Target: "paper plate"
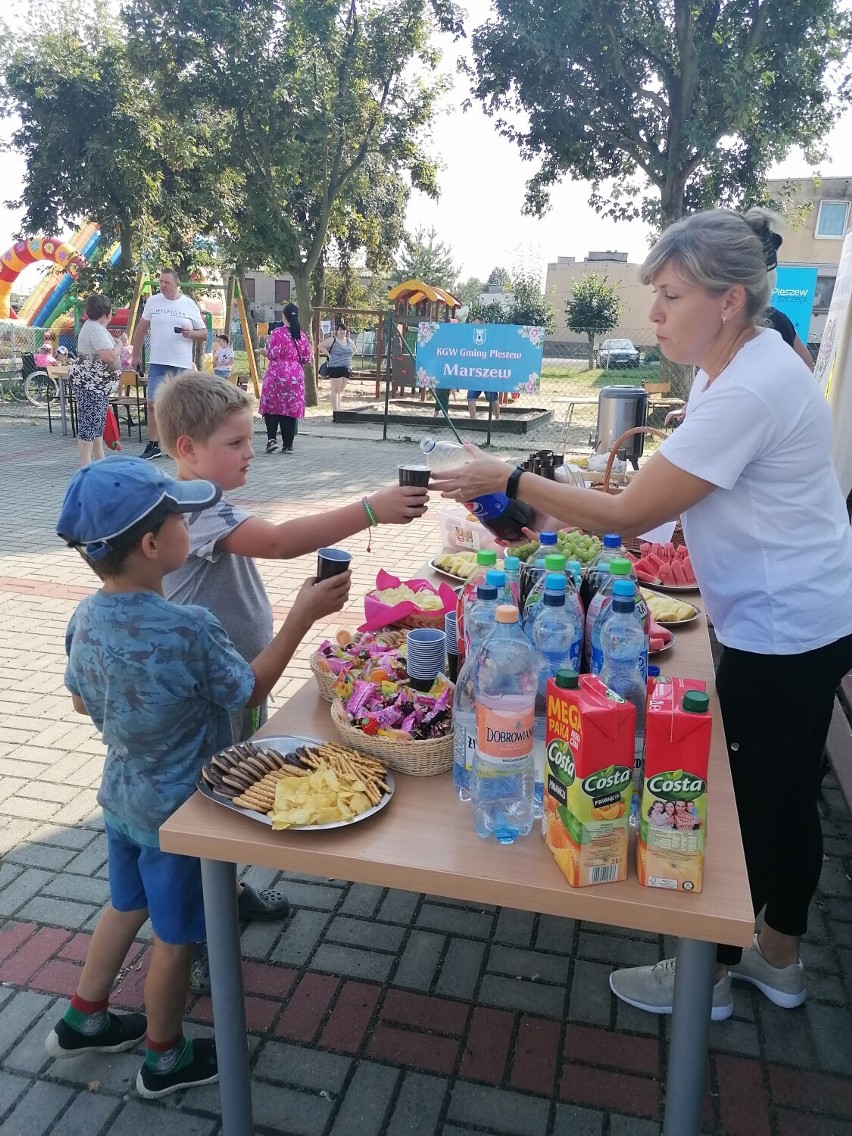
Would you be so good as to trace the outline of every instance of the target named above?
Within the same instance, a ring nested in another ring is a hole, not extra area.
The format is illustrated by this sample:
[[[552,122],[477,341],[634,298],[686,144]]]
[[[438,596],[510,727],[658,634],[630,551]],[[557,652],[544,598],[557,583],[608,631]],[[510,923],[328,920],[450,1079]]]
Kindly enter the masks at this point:
[[[371,817],[386,807],[392,798],[395,788],[395,779],[389,770],[385,775],[384,780],[390,790],[383,795],[378,804],[352,818],[319,825],[292,826],[280,832],[316,832],[347,827]],[[266,814],[236,805],[231,798],[217,794],[200,775],[197,784],[198,791],[208,799],[221,806],[270,827],[273,823]],[[313,746],[327,744],[319,739],[288,735],[257,738],[254,744],[271,748],[284,755],[306,745]]]

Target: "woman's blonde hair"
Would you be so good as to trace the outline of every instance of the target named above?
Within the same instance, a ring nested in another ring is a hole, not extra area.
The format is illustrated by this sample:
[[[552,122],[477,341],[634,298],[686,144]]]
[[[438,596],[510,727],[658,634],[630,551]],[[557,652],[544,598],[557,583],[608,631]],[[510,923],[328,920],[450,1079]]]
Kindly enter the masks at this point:
[[[640,270],[641,281],[647,285],[665,264],[671,263],[684,278],[712,293],[721,294],[734,285],[741,284],[745,291],[745,314],[752,320],[758,320],[768,304],[771,290],[767,268],[769,244],[773,244],[771,222],[778,221],[775,215],[763,209],[751,209],[744,215],[727,210],[720,209],[701,212],[679,220],[667,228],[651,250]]]
[[[235,412],[249,409],[251,404],[247,394],[238,386],[218,376],[191,370],[163,382],[157,390],[155,399],[156,417],[162,447],[172,458],[176,457],[176,441],[182,435],[189,435],[194,441],[205,442]]]

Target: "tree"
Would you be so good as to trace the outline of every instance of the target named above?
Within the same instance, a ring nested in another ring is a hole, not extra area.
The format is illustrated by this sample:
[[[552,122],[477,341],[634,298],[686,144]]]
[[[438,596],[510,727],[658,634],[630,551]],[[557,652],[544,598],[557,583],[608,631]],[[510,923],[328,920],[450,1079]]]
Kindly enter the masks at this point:
[[[476,277],[470,277],[466,281],[455,284],[455,291],[451,290],[453,295],[468,307],[477,302],[484,289],[484,284],[482,280]]]
[[[487,323],[498,323],[544,327],[548,334],[554,330],[556,317],[555,310],[541,288],[539,281],[534,274],[521,268],[516,274],[515,281],[509,302],[504,304],[497,300],[486,303],[479,300],[471,304],[467,320],[480,319]]]
[[[418,279],[430,285],[452,291],[460,271],[453,261],[452,252],[448,245],[438,239],[436,230],[433,226],[428,231],[421,227],[404,237],[397,263],[391,278],[397,284],[409,279]]]
[[[546,208],[548,189],[566,173],[593,182],[592,205],[617,219],[640,217],[655,225],[666,225],[688,210],[740,203],[759,194],[769,165],[798,144],[813,157],[849,95],[847,57],[852,41],[852,17],[839,0],[628,0],[570,0],[559,6],[543,0],[495,0],[497,16],[473,32],[474,93],[527,157],[541,156],[541,166],[528,185],[526,211],[538,214]],[[615,182],[606,193],[601,184],[609,178]]]
[[[608,277],[590,273],[575,281],[572,287],[572,295],[565,303],[565,313],[567,325],[575,333],[587,335],[589,346],[589,369],[594,368],[594,352],[596,336],[609,331],[617,325],[620,315],[621,304],[615,286],[609,283]]]
[[[510,291],[512,286],[509,273],[502,267],[496,266],[490,273],[487,279],[487,285],[494,287],[504,292]]]
[[[114,295],[127,296],[143,263],[153,268],[159,258],[187,273],[211,258],[209,246],[197,241],[198,234],[208,232],[216,199],[209,178],[206,182],[197,160],[204,131],[201,121],[178,123],[161,114],[154,98],[141,97],[140,80],[132,71],[119,24],[105,0],[95,0],[92,5],[57,4],[32,6],[26,33],[7,39],[8,58],[0,84],[0,105],[5,113],[19,118],[8,145],[22,154],[26,166],[21,200],[11,204],[24,207],[24,232],[52,232],[87,219],[101,227],[103,252],[117,239],[121,245],[121,261],[114,271],[103,265],[79,278],[82,287],[96,280]]]
[[[369,163],[434,196],[436,168],[423,149],[423,135],[443,83],[433,75],[438,59],[429,42],[433,18],[418,0],[377,0],[362,6],[348,0],[129,0],[125,11],[130,49],[141,73],[150,76],[162,98],[179,113],[189,114],[203,108],[218,119],[218,136],[215,163],[228,183],[228,246],[235,260],[292,273],[305,322],[313,304],[312,279],[340,211],[365,188],[357,180]],[[316,398],[309,383],[309,403]]]

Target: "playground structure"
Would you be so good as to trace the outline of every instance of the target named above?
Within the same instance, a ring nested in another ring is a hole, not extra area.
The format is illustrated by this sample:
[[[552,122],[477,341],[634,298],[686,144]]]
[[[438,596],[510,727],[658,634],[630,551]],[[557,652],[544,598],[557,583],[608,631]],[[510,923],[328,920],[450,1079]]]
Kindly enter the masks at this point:
[[[392,337],[392,349],[390,355],[390,380],[394,394],[407,387],[414,389],[416,385],[415,364],[417,328],[421,321],[442,322],[453,320],[455,312],[462,306],[462,302],[443,289],[429,285],[417,279],[410,279],[392,288],[387,297],[393,306],[394,326],[397,334]],[[421,395],[421,401],[425,401],[425,390]]]

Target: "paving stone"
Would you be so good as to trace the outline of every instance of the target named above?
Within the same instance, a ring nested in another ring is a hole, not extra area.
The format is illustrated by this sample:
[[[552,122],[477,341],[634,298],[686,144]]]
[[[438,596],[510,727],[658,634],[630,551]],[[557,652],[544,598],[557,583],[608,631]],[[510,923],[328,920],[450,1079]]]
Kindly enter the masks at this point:
[[[93,905],[100,906],[109,901],[109,888],[102,880],[83,877],[76,874],[66,873],[59,873],[54,878],[42,891],[43,895],[63,898]]]
[[[260,1048],[260,1052],[253,1073],[260,1078],[293,1087],[330,1092],[335,1095],[339,1094],[353,1064],[349,1059],[326,1053],[314,1048],[307,1048],[274,1041],[267,1041]]]
[[[472,938],[486,938],[490,935],[494,920],[491,914],[465,909],[461,910],[425,902],[417,915],[417,926],[429,930],[449,933]]]
[[[374,951],[346,947],[323,943],[314,954],[311,964],[314,969],[370,981],[386,981],[396,961],[395,955],[389,954],[380,954]]]
[[[578,925],[575,921],[553,916],[542,915],[539,920],[534,943],[535,948],[555,954],[574,954],[574,945],[575,929]]]
[[[445,940],[443,936],[417,931],[412,931],[405,945],[392,978],[392,984],[419,990],[430,990],[445,946]]]
[[[439,1131],[439,1119],[448,1090],[447,1083],[444,1079],[414,1072],[408,1072],[403,1075],[402,1083],[386,1131],[386,1136],[432,1136]]]
[[[99,1093],[83,1092],[76,1095],[61,1117],[60,1127],[55,1130],[57,1136],[95,1136],[120,1108],[120,1102],[114,1098]]]
[[[552,1136],[602,1136],[605,1117],[605,1113],[593,1111],[576,1106],[561,1104],[556,1105]],[[630,1136],[627,1132],[623,1136]]]
[[[41,895],[22,905],[18,910],[19,917],[73,929],[80,929],[85,925],[97,909],[93,905],[64,901]]]
[[[813,1002],[809,999],[804,1008],[811,1026],[811,1032],[818,1054],[818,1065],[825,1072],[852,1076],[852,1018],[847,1007],[834,1007]]]
[[[563,985],[568,981],[569,960],[563,957],[550,955],[543,952],[533,952],[498,946],[492,946],[489,951],[487,965],[489,971],[505,975],[528,978],[537,981]]]
[[[334,1106],[333,1102],[315,1093],[295,1090],[261,1083],[253,1084],[253,1114],[256,1133],[266,1129],[277,1136],[323,1136]]]
[[[386,890],[378,886],[362,885],[350,886],[339,910],[340,914],[370,919],[374,917]]]
[[[177,1110],[176,1106],[161,1105],[157,1102],[130,1100],[123,1107],[107,1130],[108,1136],[128,1136],[132,1133],[143,1133],[155,1129],[158,1136],[211,1136],[217,1126],[215,1121]],[[169,1097],[166,1101],[171,1101],[175,1098]]]
[[[378,924],[372,920],[343,917],[338,915],[329,922],[325,934],[325,940],[353,946],[370,947],[377,950],[397,953],[406,928]]]
[[[634,1117],[620,1116],[616,1114],[610,1114],[609,1136],[660,1136],[661,1126],[655,1122]]]
[[[565,991],[563,987],[523,980],[510,979],[487,973],[480,983],[479,999],[482,1004],[523,1011],[549,1018],[560,1018],[564,1015]]]
[[[333,911],[341,901],[342,886],[329,883],[324,885],[304,882],[297,880],[289,880],[286,885],[286,893],[292,905],[299,910],[308,909],[316,909],[322,911]]]
[[[75,1057],[54,1061],[47,1071],[47,1076],[85,1089],[92,1081],[98,1081],[102,1092],[116,1096],[122,1096],[128,1093],[135,1093],[135,1082],[144,1058],[144,1048],[141,1044],[134,1051],[114,1054],[85,1053]]]
[[[105,835],[97,835],[95,839],[91,840],[83,850],[66,865],[66,871],[86,876],[90,876],[99,868],[107,862],[107,847]]]
[[[376,918],[384,922],[409,923],[413,918],[421,897],[418,893],[400,891],[392,888],[387,894],[381,904]]]
[[[536,917],[535,913],[529,912],[521,912],[508,908],[503,908],[500,912],[494,934],[495,941],[522,948],[527,948],[531,946]]]
[[[453,1091],[447,1115],[449,1120],[461,1125],[482,1126],[515,1136],[540,1136],[545,1131],[549,1113],[549,1102],[519,1093],[456,1082]]]
[[[314,952],[321,939],[329,917],[322,912],[310,911],[298,907],[280,938],[272,953],[271,960],[296,965],[304,965]]]
[[[762,1053],[765,1060],[794,1066],[801,1069],[817,1068],[816,1055],[807,1025],[807,1013],[803,1010],[790,1011],[776,1007],[755,989],[751,996],[754,1000],[762,1041]],[[792,1018],[802,1021],[801,1027],[795,1028],[799,1023]]]
[[[51,997],[25,990],[17,993],[7,1001],[0,1011],[0,1052],[10,1050],[34,1023],[39,1021],[53,1001]],[[45,1029],[45,1034],[52,1024],[49,1019]]]
[[[440,968],[440,972],[435,987],[436,993],[459,999],[472,1000],[478,984],[486,947],[483,943],[453,938],[449,942],[446,954]]]
[[[44,886],[50,883],[52,876],[48,871],[36,868],[30,868],[22,873],[0,892],[0,916],[8,916],[14,914],[22,905],[40,892]]]
[[[595,963],[576,961],[571,987],[568,1012],[570,1020],[587,1022],[604,1026],[609,1026],[613,997],[610,990],[608,977],[612,967]]]
[[[754,1057],[760,1057],[760,1042],[758,1030],[754,1024],[730,1019],[724,1022],[711,1022],[709,1043],[712,1050]]]
[[[66,1108],[72,1097],[72,1091],[62,1086],[45,1082],[37,1082],[17,1101],[11,1114],[0,1127],[0,1136],[20,1136],[24,1132],[29,1136],[40,1136],[47,1131],[55,1118]]]
[[[392,1097],[400,1074],[399,1070],[375,1063],[362,1061],[357,1066],[340,1105],[331,1130],[331,1136],[373,1136],[382,1129],[384,1120],[388,1114]]]
[[[578,956],[583,959],[594,960],[607,963],[611,969],[653,964],[659,961],[659,952],[655,944],[628,936],[611,933],[605,934],[594,934],[581,930],[579,942]]]
[[[50,871],[59,872],[72,859],[74,854],[71,850],[43,844],[26,842],[19,845],[8,853],[8,859],[13,864],[45,869]],[[4,883],[0,878],[0,887]]]
[[[0,1070],[0,1116],[6,1113],[26,1092],[30,1084],[29,1079]]]

